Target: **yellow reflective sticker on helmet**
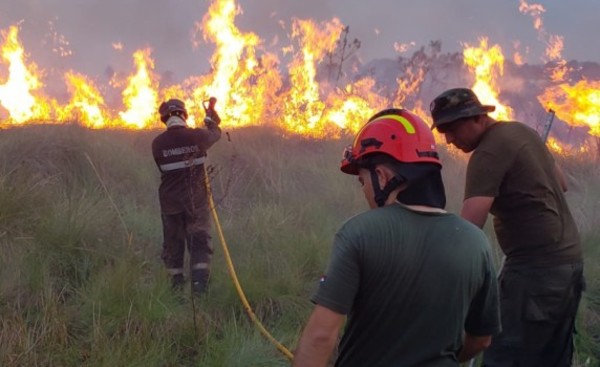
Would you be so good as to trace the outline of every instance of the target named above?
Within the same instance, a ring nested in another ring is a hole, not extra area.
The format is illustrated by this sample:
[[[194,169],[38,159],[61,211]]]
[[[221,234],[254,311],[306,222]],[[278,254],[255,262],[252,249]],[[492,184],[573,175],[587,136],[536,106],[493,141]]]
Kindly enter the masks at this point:
[[[392,114],[388,115],[384,115],[380,117],[373,121],[371,122],[373,122],[384,119],[392,119],[400,123],[405,129],[408,134],[415,134],[416,132],[415,128],[412,124],[412,123],[402,116],[395,114]]]
[[[405,129],[408,134],[415,134],[416,132],[415,128],[410,121],[402,116],[395,114],[389,114],[381,116],[376,119],[369,122],[362,127],[358,132],[353,140],[352,147],[356,147],[358,143],[358,140],[363,130],[372,123],[384,119],[392,119],[400,123]]]

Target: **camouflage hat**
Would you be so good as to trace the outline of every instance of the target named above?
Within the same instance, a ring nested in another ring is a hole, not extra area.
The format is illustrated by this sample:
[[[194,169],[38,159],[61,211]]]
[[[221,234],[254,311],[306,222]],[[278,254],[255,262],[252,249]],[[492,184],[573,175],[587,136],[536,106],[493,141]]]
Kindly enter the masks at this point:
[[[439,127],[441,125],[450,123],[462,118],[476,116],[486,114],[495,110],[495,106],[487,105],[482,105],[473,91],[467,88],[454,88],[446,91],[441,94],[432,101],[430,105],[430,112],[433,119],[433,124],[432,129]]]

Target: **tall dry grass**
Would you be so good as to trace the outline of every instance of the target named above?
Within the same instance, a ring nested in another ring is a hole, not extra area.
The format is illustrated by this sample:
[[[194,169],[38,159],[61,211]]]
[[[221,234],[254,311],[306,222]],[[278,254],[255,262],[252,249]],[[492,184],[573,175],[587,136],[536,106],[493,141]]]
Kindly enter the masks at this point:
[[[270,366],[287,365],[285,358],[250,325],[228,276],[216,236],[213,240],[216,249],[211,283],[207,296],[192,302],[187,291],[182,295],[173,293],[159,257],[162,237],[157,192],[159,176],[150,154],[150,142],[160,132],[95,131],[73,126],[33,126],[0,131],[0,366]],[[225,137],[210,151],[211,181],[223,228],[243,289],[259,317],[276,338],[292,349],[312,307],[308,300],[326,263],[333,234],[346,218],[366,208],[357,179],[340,173],[338,167],[345,140],[314,141],[296,137],[284,137],[264,127],[230,131],[231,142]],[[600,295],[599,252],[600,195],[598,165],[579,155],[561,158],[572,188],[567,195],[584,237],[588,288],[578,321],[580,333],[577,338],[578,364],[592,366],[600,360]],[[465,168],[463,156],[442,150],[449,210],[459,211]]]

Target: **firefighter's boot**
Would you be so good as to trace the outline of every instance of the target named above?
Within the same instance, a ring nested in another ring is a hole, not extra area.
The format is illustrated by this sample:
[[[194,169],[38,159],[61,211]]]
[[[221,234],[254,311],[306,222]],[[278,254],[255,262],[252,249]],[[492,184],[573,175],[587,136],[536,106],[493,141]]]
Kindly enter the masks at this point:
[[[184,275],[182,274],[177,274],[172,276],[171,284],[173,289],[178,291],[182,289],[185,282]]]
[[[210,267],[213,250],[211,244],[210,237],[206,231],[198,231],[188,237],[188,243],[190,251],[190,266],[192,287],[192,291],[196,294],[201,294],[205,292],[208,285],[210,272]]]
[[[209,273],[208,269],[199,269],[195,270],[192,270],[191,277],[192,286],[192,290],[195,295],[200,295],[205,293],[208,283],[209,277]]]

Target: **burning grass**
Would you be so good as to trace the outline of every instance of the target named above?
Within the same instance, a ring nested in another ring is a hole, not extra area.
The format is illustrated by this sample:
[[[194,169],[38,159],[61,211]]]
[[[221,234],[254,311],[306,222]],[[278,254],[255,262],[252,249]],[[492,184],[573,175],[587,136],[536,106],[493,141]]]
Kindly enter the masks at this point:
[[[150,141],[159,131],[91,130],[75,126],[30,126],[0,131],[0,320],[0,365],[152,365],[265,366],[288,365],[285,359],[250,325],[226,272],[222,252],[215,236],[215,264],[208,297],[195,301],[196,323],[189,297],[172,295],[160,258],[161,229],[157,196],[158,174],[150,153]],[[357,180],[338,172],[340,153],[347,140],[312,140],[296,136],[284,138],[265,127],[232,130],[210,153],[213,190],[223,228],[241,283],[257,314],[276,338],[292,349],[311,308],[307,298],[324,268],[333,234],[343,220],[365,208]],[[593,366],[600,360],[600,245],[599,229],[600,173],[591,153],[560,157],[571,186],[568,197],[584,238],[588,288],[578,321],[577,356],[579,365]],[[442,150],[450,211],[459,210],[465,169],[462,156]]]

